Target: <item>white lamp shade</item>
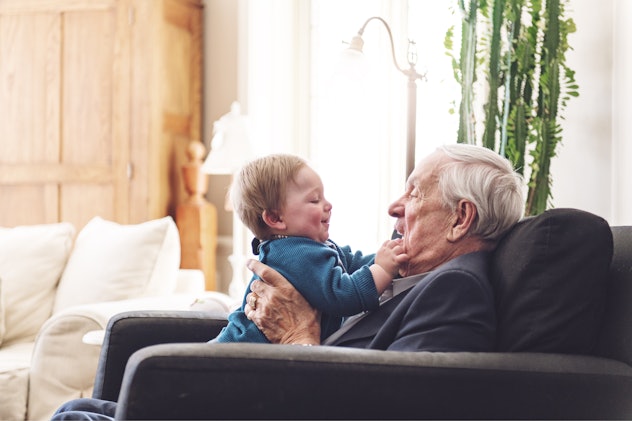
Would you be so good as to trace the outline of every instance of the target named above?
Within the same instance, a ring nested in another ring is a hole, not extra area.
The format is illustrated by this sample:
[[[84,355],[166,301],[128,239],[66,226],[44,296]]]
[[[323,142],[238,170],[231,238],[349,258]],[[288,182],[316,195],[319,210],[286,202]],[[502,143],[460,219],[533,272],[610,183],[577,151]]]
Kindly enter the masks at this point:
[[[369,64],[365,56],[362,51],[354,48],[346,48],[340,52],[335,70],[335,76],[348,82],[359,78],[364,79],[368,75]]]
[[[210,151],[202,166],[201,170],[205,173],[210,174],[233,174],[239,170],[245,163],[253,159],[255,156],[250,143],[248,120],[247,116],[241,114],[240,105],[236,101],[231,106],[231,111],[223,116],[213,124],[213,136]]]

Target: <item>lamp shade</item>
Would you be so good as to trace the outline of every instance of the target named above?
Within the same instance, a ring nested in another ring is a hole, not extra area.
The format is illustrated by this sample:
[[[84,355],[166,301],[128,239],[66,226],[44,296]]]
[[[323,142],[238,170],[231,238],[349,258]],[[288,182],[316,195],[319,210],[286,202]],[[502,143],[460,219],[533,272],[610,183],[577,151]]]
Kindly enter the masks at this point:
[[[233,102],[231,106],[230,112],[224,115],[213,124],[213,137],[211,143],[210,151],[205,160],[201,169],[204,173],[211,174],[233,174],[239,170],[244,164],[255,157],[250,141],[248,122],[247,116],[241,114],[241,109],[238,102]]]
[[[359,77],[364,78],[368,72],[369,65],[362,51],[355,48],[348,47],[340,52],[335,72],[340,76],[353,80]]]

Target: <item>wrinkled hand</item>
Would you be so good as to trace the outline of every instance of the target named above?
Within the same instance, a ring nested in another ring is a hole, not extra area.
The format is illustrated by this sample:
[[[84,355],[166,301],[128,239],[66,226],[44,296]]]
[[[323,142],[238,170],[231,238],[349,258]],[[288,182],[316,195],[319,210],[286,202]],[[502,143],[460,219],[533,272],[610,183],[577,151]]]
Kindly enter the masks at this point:
[[[289,344],[320,344],[320,315],[284,277],[275,270],[256,260],[250,260],[247,267],[260,278],[251,283],[250,290],[246,298],[246,305],[244,310],[247,317],[254,322],[257,326],[272,343]]]
[[[401,239],[386,240],[382,245],[376,254],[375,263],[381,267],[392,277],[397,276],[401,267],[408,262],[409,258],[404,249],[403,240]]]

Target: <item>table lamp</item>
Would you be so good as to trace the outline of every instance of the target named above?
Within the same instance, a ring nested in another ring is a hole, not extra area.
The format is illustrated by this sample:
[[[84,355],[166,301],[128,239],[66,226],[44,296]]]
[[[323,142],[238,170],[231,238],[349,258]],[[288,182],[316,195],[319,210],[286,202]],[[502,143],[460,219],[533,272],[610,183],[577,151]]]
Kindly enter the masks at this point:
[[[255,158],[249,135],[249,125],[247,116],[242,114],[239,102],[233,102],[230,111],[213,123],[213,136],[210,151],[203,164],[201,170],[207,174],[215,174],[234,175],[247,162]],[[229,286],[229,295],[235,298],[241,299],[247,285],[248,276],[245,266],[250,241],[247,237],[248,231],[233,211],[233,230],[232,255],[228,258],[233,272],[231,282]],[[233,210],[230,201],[226,200],[226,210]]]

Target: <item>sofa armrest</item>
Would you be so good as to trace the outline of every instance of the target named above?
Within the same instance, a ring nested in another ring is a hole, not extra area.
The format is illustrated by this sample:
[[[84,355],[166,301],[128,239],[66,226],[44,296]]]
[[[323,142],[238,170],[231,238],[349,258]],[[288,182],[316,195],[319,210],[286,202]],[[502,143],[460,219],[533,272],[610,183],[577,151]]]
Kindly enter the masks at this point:
[[[93,398],[117,401],[126,364],[129,358],[135,351],[151,345],[169,343],[196,342],[206,342],[218,335],[221,330],[226,324],[227,311],[131,311],[118,314],[111,319],[107,327],[94,385]]]
[[[624,418],[632,412],[632,368],[618,361],[592,357],[549,354],[449,353],[415,353],[328,347],[309,347],[261,344],[171,344],[147,347],[135,353],[128,362],[115,419],[455,419],[537,419]]]
[[[44,323],[35,340],[29,380],[29,388],[28,415],[29,419],[47,419],[64,402],[77,397],[90,396],[93,385],[101,347],[84,343],[82,339],[87,332],[104,329],[111,317],[123,311],[143,309],[164,309],[181,310],[189,308],[198,295],[175,294],[170,296],[152,297],[106,302],[71,307],[55,314]]]
[[[197,269],[182,269],[182,268],[178,270],[176,281],[175,293],[202,293],[205,289],[205,282],[204,271]]]

